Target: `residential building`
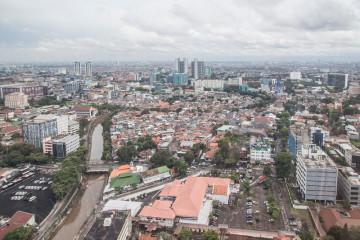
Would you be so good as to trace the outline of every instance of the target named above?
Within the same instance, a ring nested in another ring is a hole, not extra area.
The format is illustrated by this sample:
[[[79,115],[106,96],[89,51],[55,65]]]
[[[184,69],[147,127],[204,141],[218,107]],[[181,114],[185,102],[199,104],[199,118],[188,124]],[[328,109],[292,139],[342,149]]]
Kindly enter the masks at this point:
[[[92,77],[92,63],[89,61],[85,63],[85,76],[88,77]]]
[[[325,140],[329,137],[329,133],[330,132],[326,131],[320,127],[310,127],[310,131],[311,143],[314,144],[315,144],[320,147],[323,147],[325,143]]]
[[[29,106],[28,100],[28,96],[25,94],[21,92],[12,92],[14,93],[7,94],[5,97],[5,107],[6,107],[14,109],[24,109]]]
[[[195,80],[199,79],[203,79],[205,76],[205,63],[202,61],[198,61],[195,57],[194,61],[191,62],[191,75]]]
[[[189,176],[184,180],[176,180],[165,185],[165,186],[159,195],[160,199],[155,201],[152,205],[146,206],[143,208],[139,214],[140,220],[141,220],[150,224],[156,223],[159,227],[173,227],[176,222],[187,224],[209,225],[209,216],[212,211],[212,201],[216,200],[221,202],[223,204],[228,204],[230,193],[230,186],[231,180],[224,178],[202,177]]]
[[[21,92],[25,94],[29,97],[37,97],[46,96],[48,93],[48,88],[49,87],[45,86],[30,84],[17,83],[13,84],[10,84],[0,85],[0,98],[2,98],[3,99],[7,94],[17,92]]]
[[[76,61],[75,63],[74,61],[74,75],[79,76],[81,75],[81,63]]]
[[[17,229],[24,226],[35,226],[36,224],[35,219],[35,215],[33,214],[21,211],[17,211],[6,223],[0,226],[0,240],[1,240],[5,239],[5,236],[9,233],[16,230]]]
[[[354,171],[351,167],[344,167],[339,169],[338,182],[338,189],[339,193],[343,198],[344,200],[348,201],[349,204],[350,202],[351,207],[360,207],[360,175]]]
[[[178,57],[175,61],[175,72],[178,73],[183,73],[187,74],[188,72],[188,62],[186,58],[183,58],[182,60],[179,58]]]
[[[321,148],[314,144],[309,144],[301,146],[301,152],[297,154],[296,177],[297,183],[300,189],[300,191],[305,200],[328,201],[335,202],[337,193],[337,184],[338,170],[335,163],[329,157]]]
[[[172,77],[172,82],[174,85],[178,85],[185,86],[188,84],[188,75],[184,73],[174,73]]]
[[[76,117],[79,118],[85,118],[90,119],[96,116],[98,112],[98,111],[95,107],[89,106],[76,106],[75,105],[74,110],[76,113]]]
[[[205,79],[203,80],[196,80],[195,83],[195,91],[201,91],[205,89],[212,89],[221,90],[221,92],[224,88],[225,81],[224,80],[210,79]]]
[[[273,159],[271,155],[271,146],[268,144],[262,141],[258,141],[250,145],[250,162],[253,163],[269,163],[273,162]]]
[[[163,180],[171,177],[170,170],[168,167],[164,166],[160,167],[148,170],[142,173],[141,176],[142,179],[145,184],[151,183],[157,181]]]
[[[348,74],[340,73],[329,73],[328,76],[327,82],[328,86],[331,86],[340,89],[347,89],[348,87],[348,78],[349,78]]]
[[[109,211],[101,212],[96,218],[94,223],[84,239],[87,240],[94,240],[92,239],[101,240],[127,240],[131,236],[132,228],[132,224],[130,211],[121,211],[111,210]]]
[[[49,137],[54,137],[58,135],[58,120],[56,116],[54,115],[40,115],[28,121],[27,121],[23,124],[23,128],[24,138],[25,143],[28,143],[33,145],[37,148],[42,148],[43,144],[43,139]]]

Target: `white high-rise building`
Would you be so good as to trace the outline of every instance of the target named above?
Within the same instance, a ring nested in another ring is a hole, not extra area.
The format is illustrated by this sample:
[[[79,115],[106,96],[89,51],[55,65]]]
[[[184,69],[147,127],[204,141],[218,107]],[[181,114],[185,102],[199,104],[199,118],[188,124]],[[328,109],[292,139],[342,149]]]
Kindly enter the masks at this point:
[[[205,63],[202,61],[198,61],[195,57],[194,61],[191,62],[191,74],[193,78],[197,80],[198,79],[203,79],[205,76]]]
[[[348,201],[352,207],[360,208],[360,178],[359,174],[354,171],[351,167],[344,167],[339,169],[339,173],[338,184],[339,192],[343,199]]]
[[[76,61],[75,63],[74,61],[74,75],[79,76],[81,75],[81,63]]]
[[[337,193],[337,186],[338,170],[336,165],[330,158],[321,148],[314,144],[308,144],[302,146],[301,151],[297,156],[296,177],[297,183],[300,189],[302,195],[305,200],[328,201],[335,202]]]
[[[85,63],[85,76],[87,77],[91,77],[92,75],[92,63],[89,61]]]
[[[301,80],[302,79],[302,75],[301,72],[290,72],[290,80]]]

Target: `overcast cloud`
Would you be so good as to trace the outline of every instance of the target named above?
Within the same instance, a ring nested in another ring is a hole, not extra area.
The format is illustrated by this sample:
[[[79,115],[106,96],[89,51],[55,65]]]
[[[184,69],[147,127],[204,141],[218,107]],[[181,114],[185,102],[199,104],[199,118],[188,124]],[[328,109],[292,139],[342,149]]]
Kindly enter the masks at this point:
[[[85,60],[171,60],[178,56],[196,57],[207,60],[246,60],[253,57],[260,59],[283,57],[293,59],[310,56],[321,57],[335,56],[352,58],[360,56],[360,0],[97,0],[64,0],[60,1],[44,0],[0,0],[0,61],[62,61]]]

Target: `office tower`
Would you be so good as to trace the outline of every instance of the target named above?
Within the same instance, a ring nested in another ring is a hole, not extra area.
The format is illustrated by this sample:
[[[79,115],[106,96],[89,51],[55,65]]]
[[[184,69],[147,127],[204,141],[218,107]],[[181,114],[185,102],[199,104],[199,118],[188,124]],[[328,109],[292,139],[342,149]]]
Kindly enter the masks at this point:
[[[296,175],[296,179],[300,189],[302,195],[305,200],[328,201],[335,202],[337,193],[337,184],[338,170],[336,165],[324,151],[319,147],[314,144],[307,145],[303,145],[300,152],[297,156]]]
[[[183,73],[187,74],[188,72],[188,63],[186,58],[182,58],[184,59],[182,60],[179,58],[178,57],[175,61],[175,72],[178,73]]]
[[[150,85],[153,86],[156,82],[160,80],[159,77],[160,79],[160,74],[157,72],[153,72],[151,73],[150,74],[150,79],[149,77],[150,83]]]
[[[320,147],[323,147],[326,139],[329,135],[329,132],[322,129],[323,128],[317,127],[311,127],[310,130],[310,135],[312,144],[315,144]]]
[[[327,80],[328,85],[339,89],[347,89],[348,87],[348,74],[340,73],[329,73],[328,76],[328,82]]]
[[[43,140],[48,137],[54,137],[58,135],[57,118],[52,115],[39,115],[39,116],[31,120],[25,122],[23,126],[24,138],[25,143],[28,143],[40,149],[43,147]]]
[[[74,75],[79,76],[81,75],[81,66],[80,62],[74,62]]]
[[[290,72],[290,80],[301,80],[302,79],[302,75],[301,72]]]
[[[350,167],[343,167],[339,169],[338,180],[338,186],[339,194],[350,203],[351,207],[355,208],[359,208],[360,206],[360,198],[357,197],[360,195],[360,175],[356,172]]]
[[[187,74],[183,73],[177,73],[173,74],[172,84],[173,83],[175,85],[179,85],[186,86],[188,83],[188,78]]]
[[[85,65],[85,76],[87,77],[91,77],[92,75],[92,64],[89,60],[89,62],[86,62]]]
[[[195,57],[194,61],[191,62],[191,74],[193,78],[197,80],[198,79],[204,79],[205,75],[205,65],[203,61],[198,61]]]

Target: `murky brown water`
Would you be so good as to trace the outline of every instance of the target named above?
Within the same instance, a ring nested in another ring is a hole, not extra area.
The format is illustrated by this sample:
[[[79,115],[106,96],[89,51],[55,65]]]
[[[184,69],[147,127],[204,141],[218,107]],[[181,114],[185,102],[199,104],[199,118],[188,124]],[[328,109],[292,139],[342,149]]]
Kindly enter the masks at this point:
[[[79,232],[81,228],[87,219],[94,209],[100,198],[102,192],[103,186],[105,179],[105,175],[95,175],[91,176],[87,176],[84,180],[83,183],[86,187],[74,204],[69,214],[66,218],[61,228],[52,239],[55,240],[70,240],[74,238]],[[101,159],[103,148],[102,126],[98,125],[95,129],[92,138],[93,143],[91,151],[91,159],[96,162],[97,161],[101,161]]]

